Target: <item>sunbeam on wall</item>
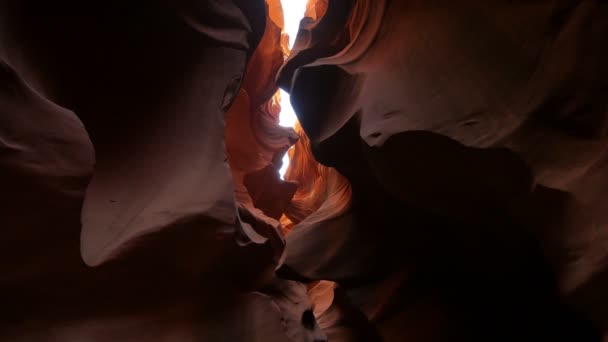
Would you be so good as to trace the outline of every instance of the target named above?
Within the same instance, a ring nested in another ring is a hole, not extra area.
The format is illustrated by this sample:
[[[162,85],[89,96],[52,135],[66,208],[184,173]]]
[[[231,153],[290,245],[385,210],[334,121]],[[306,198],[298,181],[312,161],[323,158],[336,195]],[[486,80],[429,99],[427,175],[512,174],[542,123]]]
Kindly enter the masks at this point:
[[[300,21],[305,14],[307,0],[281,0],[281,2],[284,14],[285,32],[290,36],[289,43],[290,50],[293,45],[299,26]],[[294,127],[297,119],[294,111],[290,103],[289,94],[282,90],[280,90],[281,102],[280,125],[288,127]],[[283,159],[283,164],[280,170],[280,175],[283,178],[289,164],[289,159],[287,153]]]

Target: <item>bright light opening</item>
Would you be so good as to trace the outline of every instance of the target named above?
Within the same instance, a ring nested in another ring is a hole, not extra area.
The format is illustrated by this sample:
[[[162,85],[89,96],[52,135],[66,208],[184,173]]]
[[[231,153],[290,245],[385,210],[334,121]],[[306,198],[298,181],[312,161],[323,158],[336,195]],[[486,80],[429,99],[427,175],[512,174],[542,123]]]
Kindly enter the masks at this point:
[[[305,13],[307,0],[281,0],[284,16],[284,20],[285,26],[284,30],[289,36],[289,48],[291,49],[295,40],[299,28],[299,24]],[[281,105],[280,121],[279,124],[286,127],[294,127],[297,120],[295,113],[290,103],[289,94],[280,89]],[[280,172],[281,178],[283,178],[289,164],[288,154],[286,153],[282,160],[283,164],[279,172]]]

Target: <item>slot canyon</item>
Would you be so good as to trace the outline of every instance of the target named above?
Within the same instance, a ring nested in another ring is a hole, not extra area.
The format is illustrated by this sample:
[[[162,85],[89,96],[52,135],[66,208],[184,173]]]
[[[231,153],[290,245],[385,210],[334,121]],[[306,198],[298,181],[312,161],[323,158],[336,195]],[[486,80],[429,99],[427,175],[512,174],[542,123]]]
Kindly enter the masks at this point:
[[[0,342],[297,342],[608,341],[608,2],[601,0],[477,1],[365,0],[310,0],[302,2],[301,19],[286,15],[288,0],[192,0],[68,1],[0,0]],[[291,105],[298,121],[281,122]]]

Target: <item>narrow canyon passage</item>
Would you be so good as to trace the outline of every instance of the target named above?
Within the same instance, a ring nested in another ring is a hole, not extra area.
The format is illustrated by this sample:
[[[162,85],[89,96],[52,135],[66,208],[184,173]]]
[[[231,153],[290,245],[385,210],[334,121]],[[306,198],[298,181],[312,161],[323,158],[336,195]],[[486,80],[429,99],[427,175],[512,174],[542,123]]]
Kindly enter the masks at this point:
[[[283,10],[283,14],[285,26],[283,32],[289,36],[289,49],[291,50],[295,41],[299,27],[300,20],[303,18],[306,8],[307,0],[281,0],[281,5]],[[297,119],[290,102],[289,94],[282,89],[280,89],[280,106],[281,104],[280,120],[279,124],[288,127],[295,127]],[[282,160],[283,164],[280,170],[281,177],[284,177],[286,171],[289,164],[289,158],[287,154]]]
[[[354,0],[220,0],[51,2],[0,0],[0,342],[226,342],[305,342],[608,341],[608,96],[608,2],[599,0],[494,1]]]

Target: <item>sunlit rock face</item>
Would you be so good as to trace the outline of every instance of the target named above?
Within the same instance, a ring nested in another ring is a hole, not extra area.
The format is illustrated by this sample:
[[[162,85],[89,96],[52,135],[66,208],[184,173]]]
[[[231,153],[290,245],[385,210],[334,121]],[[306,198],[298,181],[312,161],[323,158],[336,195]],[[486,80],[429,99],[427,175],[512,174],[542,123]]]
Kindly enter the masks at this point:
[[[601,1],[487,2],[469,1],[309,0],[294,47],[289,52],[279,0],[128,1],[91,3],[15,1],[0,1],[0,263],[1,341],[415,341],[600,341],[608,328],[607,282],[608,230],[604,205],[606,150],[608,5]],[[300,123],[292,129],[279,126],[279,86],[289,93]],[[278,172],[286,151],[291,160],[283,181]]]
[[[264,35],[247,66],[242,86],[226,115],[226,148],[235,186],[236,200],[251,210],[259,209],[264,215],[274,219],[278,227],[278,220],[296,190],[296,184],[281,181],[278,172],[282,158],[288,148],[298,140],[298,136],[293,129],[278,125],[281,108],[278,97],[278,86],[275,81],[274,77],[284,60],[287,47],[281,44],[282,20],[282,12],[279,1],[269,2],[269,14]]]

